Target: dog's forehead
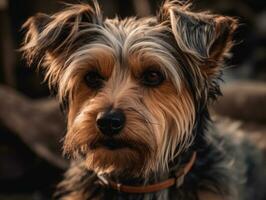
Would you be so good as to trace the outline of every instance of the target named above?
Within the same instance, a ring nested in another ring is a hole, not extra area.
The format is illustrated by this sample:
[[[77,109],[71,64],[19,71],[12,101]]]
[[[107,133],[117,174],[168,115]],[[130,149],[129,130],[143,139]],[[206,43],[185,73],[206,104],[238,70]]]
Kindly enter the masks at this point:
[[[142,31],[143,32],[147,32],[158,25],[157,19],[154,17],[139,18],[133,17],[123,19],[119,19],[117,16],[116,18],[110,19],[107,18],[104,23],[104,27],[114,34],[118,33],[120,34],[124,34],[124,36],[130,36],[128,35],[134,32],[134,33],[138,33]]]
[[[115,47],[118,52],[117,53],[123,54],[132,53],[138,50],[140,50],[144,47],[149,47],[156,44],[162,44],[164,36],[164,32],[166,32],[167,27],[159,24],[158,23],[155,17],[151,17],[143,18],[138,19],[134,17],[128,18],[121,20],[117,18],[111,19],[106,19],[104,23],[102,28],[104,29],[103,34],[101,37],[106,43],[108,46]],[[166,42],[164,45],[169,46]]]
[[[122,62],[127,61],[138,58],[146,61],[148,60],[153,61],[159,64],[163,61],[170,63],[174,63],[176,60],[172,54],[175,50],[174,46],[169,41],[167,35],[167,31],[169,34],[169,27],[158,23],[156,18],[154,17],[141,18],[139,19],[133,17],[121,20],[117,18],[111,19],[106,19],[104,23],[100,26],[96,26],[95,31],[96,29],[95,39],[91,42],[89,44],[85,44],[84,48],[95,49],[98,55],[100,49],[111,57],[117,62]],[[80,48],[84,49],[83,47]]]
[[[97,48],[96,55],[99,55],[99,47],[107,56],[108,54],[110,59],[114,59],[114,63],[118,63],[119,66],[124,67],[138,67],[142,67],[145,65],[152,65],[154,64],[164,68],[172,74],[176,74],[176,70],[177,60],[173,54],[176,50],[173,44],[169,40],[168,34],[170,33],[169,27],[163,24],[158,23],[156,17],[149,17],[137,19],[136,17],[121,19],[116,18],[112,19],[106,19],[102,26],[97,26],[98,31],[96,35],[96,40],[90,44],[86,45],[89,48]],[[128,64],[128,62],[135,63],[135,66],[129,65],[120,65],[124,63]]]

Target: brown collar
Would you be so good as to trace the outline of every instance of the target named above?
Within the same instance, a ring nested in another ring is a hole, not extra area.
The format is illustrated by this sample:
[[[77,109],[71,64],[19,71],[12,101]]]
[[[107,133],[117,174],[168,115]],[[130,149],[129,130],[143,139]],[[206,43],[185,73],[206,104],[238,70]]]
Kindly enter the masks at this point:
[[[120,192],[131,193],[139,193],[137,194],[144,193],[150,193],[165,189],[170,187],[174,185],[176,185],[177,188],[181,186],[183,183],[185,175],[190,171],[194,164],[196,159],[196,152],[193,152],[190,161],[183,166],[176,172],[175,177],[171,178],[168,179],[162,182],[150,185],[140,186],[133,186],[125,185],[108,180],[101,176],[99,176],[99,178],[107,187],[111,188]]]

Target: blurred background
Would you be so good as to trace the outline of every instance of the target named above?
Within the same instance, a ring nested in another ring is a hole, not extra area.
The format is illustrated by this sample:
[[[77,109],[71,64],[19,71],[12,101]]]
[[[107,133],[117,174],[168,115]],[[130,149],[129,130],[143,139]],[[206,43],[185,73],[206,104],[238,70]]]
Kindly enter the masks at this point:
[[[62,7],[59,1],[53,0],[0,0],[0,200],[38,200],[51,199],[51,194],[58,180],[62,179],[62,174],[69,164],[61,156],[62,138],[65,132],[65,119],[52,95],[48,91],[46,83],[42,83],[42,74],[35,73],[34,67],[28,69],[18,50],[22,42],[23,34],[21,27],[27,18],[38,12],[52,13]],[[241,25],[234,37],[238,44],[233,49],[233,55],[225,68],[224,75],[225,84],[223,86],[224,95],[213,107],[214,113],[220,121],[234,120],[234,125],[245,131],[250,139],[266,154],[266,0],[194,0],[194,8],[201,10],[209,9],[216,13],[238,17]],[[98,0],[106,17],[114,17],[116,14],[122,18],[135,15],[144,16],[155,14],[157,9],[161,3],[161,0]],[[75,4],[78,1],[63,1]]]

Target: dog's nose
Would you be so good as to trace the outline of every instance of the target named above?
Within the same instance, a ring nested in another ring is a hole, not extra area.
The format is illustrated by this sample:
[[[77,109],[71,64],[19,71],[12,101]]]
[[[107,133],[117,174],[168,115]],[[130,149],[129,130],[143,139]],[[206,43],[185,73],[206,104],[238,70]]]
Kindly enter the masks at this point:
[[[100,130],[102,134],[109,136],[112,136],[118,134],[124,127],[126,119],[125,115],[122,110],[118,109],[115,109],[104,112],[100,112],[97,116],[96,122],[97,124],[98,129]]]

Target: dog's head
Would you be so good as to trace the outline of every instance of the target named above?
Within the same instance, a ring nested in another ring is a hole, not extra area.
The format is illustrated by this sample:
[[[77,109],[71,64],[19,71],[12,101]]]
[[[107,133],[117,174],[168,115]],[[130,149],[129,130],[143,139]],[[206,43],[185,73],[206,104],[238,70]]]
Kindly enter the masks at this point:
[[[220,92],[216,81],[220,75],[220,66],[232,45],[232,34],[236,27],[236,20],[229,17],[215,15],[205,12],[192,12],[189,4],[183,4],[178,1],[166,1],[162,6],[157,16],[144,18],[112,19],[104,19],[97,3],[92,6],[86,4],[72,5],[64,10],[53,15],[38,14],[27,21],[24,26],[27,32],[22,50],[29,62],[38,61],[46,72],[46,79],[51,87],[57,87],[59,99],[68,101],[68,129],[64,142],[64,152],[76,158],[85,159],[88,168],[98,172],[121,174],[130,174],[134,176],[145,176],[152,172],[160,170],[167,170],[168,163],[183,151],[190,146],[193,141],[193,131],[197,125],[197,117],[200,111],[208,105],[209,100],[214,98]]]

